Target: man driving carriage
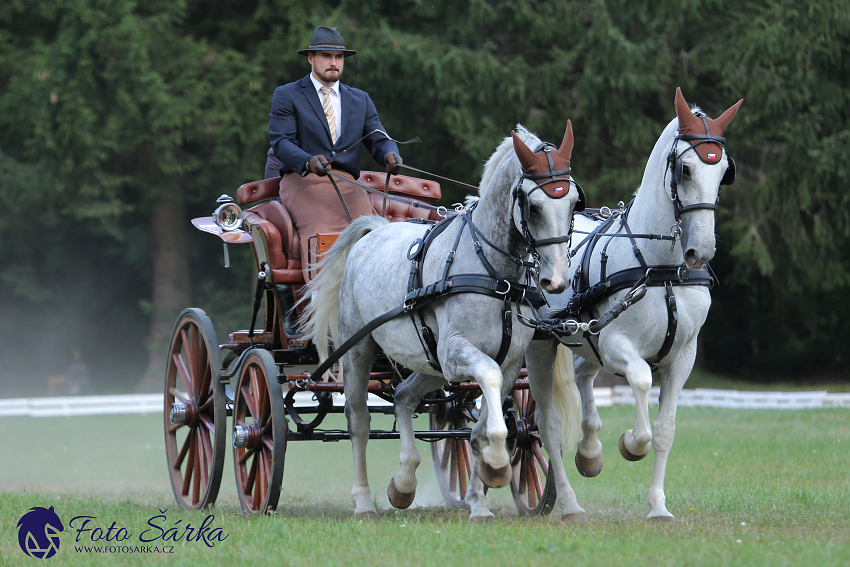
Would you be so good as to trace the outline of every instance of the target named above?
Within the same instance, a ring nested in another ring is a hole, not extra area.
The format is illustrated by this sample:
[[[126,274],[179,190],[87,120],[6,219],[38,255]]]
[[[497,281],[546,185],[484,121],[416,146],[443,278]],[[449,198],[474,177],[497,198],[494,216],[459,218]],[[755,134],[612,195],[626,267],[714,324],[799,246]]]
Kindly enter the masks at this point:
[[[375,106],[366,92],[341,83],[340,79],[346,58],[357,52],[346,48],[338,29],[319,26],[314,31],[310,46],[296,53],[306,55],[312,70],[305,78],[276,88],[273,95],[269,125],[270,148],[266,168],[266,177],[275,176],[275,170],[281,175],[280,188],[281,202],[289,213],[300,238],[305,280],[310,280],[308,261],[309,237],[318,233],[339,233],[356,217],[375,214],[366,192],[353,184],[328,175],[331,171],[338,176],[356,180],[360,175],[361,139],[374,159],[390,173],[398,173],[402,162],[396,143],[385,134]]]

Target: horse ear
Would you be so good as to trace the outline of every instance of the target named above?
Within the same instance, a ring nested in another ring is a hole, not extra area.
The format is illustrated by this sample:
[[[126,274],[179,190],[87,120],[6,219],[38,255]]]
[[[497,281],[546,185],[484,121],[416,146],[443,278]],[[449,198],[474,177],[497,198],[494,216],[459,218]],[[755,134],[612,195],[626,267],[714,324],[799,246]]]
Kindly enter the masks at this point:
[[[679,124],[679,130],[681,131],[698,121],[691,111],[681,92],[681,89],[677,86],[675,98],[675,106]]]
[[[572,131],[571,121],[568,119],[564,138],[561,145],[557,151],[558,155],[566,160],[570,160],[574,144],[573,129]]]
[[[537,158],[532,150],[530,150],[524,142],[518,136],[515,131],[512,131],[513,145],[518,158],[524,169],[532,166],[537,162]]]
[[[722,133],[731,122],[735,116],[738,109],[742,103],[744,99],[740,99],[737,103],[725,111],[721,116],[714,120],[715,124],[719,127]]]
[[[50,512],[54,512],[54,508],[52,505],[49,509]]]

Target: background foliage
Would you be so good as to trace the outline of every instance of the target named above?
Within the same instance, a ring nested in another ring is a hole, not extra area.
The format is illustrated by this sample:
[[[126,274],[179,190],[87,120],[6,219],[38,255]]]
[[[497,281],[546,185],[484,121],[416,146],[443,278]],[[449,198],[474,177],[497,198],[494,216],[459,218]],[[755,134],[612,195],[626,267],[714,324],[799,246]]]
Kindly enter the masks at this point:
[[[648,5],[620,0],[318,1],[306,4],[292,0],[11,0],[0,5],[0,356],[0,392],[42,391],[46,375],[64,372],[74,349],[82,350],[100,388],[132,389],[150,363],[148,353],[181,306],[196,305],[210,312],[220,335],[246,326],[250,308],[250,260],[240,250],[230,273],[220,268],[220,244],[187,228],[190,217],[210,214],[215,197],[262,176],[269,100],[274,87],[307,74],[306,60],[294,52],[307,45],[315,25],[338,25],[348,45],[360,52],[346,61],[344,81],[371,93],[387,129],[399,140],[419,136],[424,144],[404,147],[405,162],[475,184],[487,157],[518,121],[548,140],[559,142],[568,117],[575,129],[574,170],[594,207],[627,199],[639,184],[646,158],[662,128],[673,116],[673,94],[680,85],[687,99],[715,116],[742,97],[746,101],[726,135],[738,169],[737,183],[723,191],[718,218],[719,244],[714,266],[724,283],[713,291],[714,305],[702,334],[700,365],[713,371],[763,379],[831,374],[847,378],[848,307],[842,297],[850,282],[848,128],[850,4],[847,0],[658,2]],[[176,262],[164,301],[156,289],[158,267],[169,252]],[[460,200],[463,193],[443,184],[446,204]]]

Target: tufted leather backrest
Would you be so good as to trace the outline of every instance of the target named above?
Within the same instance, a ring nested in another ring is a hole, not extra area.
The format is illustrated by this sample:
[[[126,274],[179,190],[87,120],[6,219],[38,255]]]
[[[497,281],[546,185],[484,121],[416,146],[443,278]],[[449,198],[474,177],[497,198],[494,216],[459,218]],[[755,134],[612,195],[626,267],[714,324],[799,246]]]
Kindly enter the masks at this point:
[[[436,203],[441,197],[441,191],[439,183],[432,181],[398,175],[393,175],[390,181],[389,192],[392,194],[410,197],[427,202]],[[246,183],[237,189],[237,203],[242,206],[262,200],[277,197],[279,193],[280,177]],[[387,173],[383,172],[363,171],[357,182],[383,192]]]

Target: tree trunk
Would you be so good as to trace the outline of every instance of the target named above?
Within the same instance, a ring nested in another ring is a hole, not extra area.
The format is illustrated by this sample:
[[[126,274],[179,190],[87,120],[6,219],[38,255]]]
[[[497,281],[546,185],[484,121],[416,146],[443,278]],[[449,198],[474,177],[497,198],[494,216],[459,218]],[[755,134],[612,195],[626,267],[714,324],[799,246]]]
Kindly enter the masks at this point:
[[[147,346],[149,353],[149,361],[147,369],[134,391],[139,392],[158,392],[162,390],[164,378],[166,353],[173,325],[180,311],[190,305],[190,282],[186,227],[183,204],[163,202],[155,206],[150,218],[150,230],[153,266],[151,326]]]

